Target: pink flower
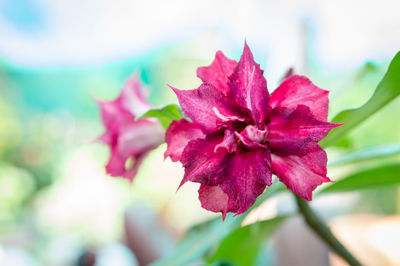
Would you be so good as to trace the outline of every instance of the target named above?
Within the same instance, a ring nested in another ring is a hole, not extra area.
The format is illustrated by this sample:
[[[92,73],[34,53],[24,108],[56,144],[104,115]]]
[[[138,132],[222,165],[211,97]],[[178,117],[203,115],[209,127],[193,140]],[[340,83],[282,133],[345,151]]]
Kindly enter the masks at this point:
[[[196,90],[179,90],[171,87],[176,94],[184,112],[191,122],[187,120],[174,121],[167,130],[166,139],[168,146],[164,156],[182,162],[185,172],[181,185],[188,181],[200,183],[199,198],[203,208],[215,212],[220,212],[225,216],[227,212],[233,212],[237,215],[245,212],[272,181],[272,174],[276,175],[286,186],[306,200],[312,200],[312,191],[319,185],[330,180],[326,175],[327,156],[324,150],[318,145],[318,141],[325,137],[330,130],[340,124],[327,123],[328,99],[328,92],[317,87],[306,77],[295,75],[288,78],[270,95],[267,89],[267,84],[259,65],[254,60],[250,50],[246,44],[239,62],[226,58],[222,52],[218,51],[211,66],[198,68],[197,75],[204,83]]]
[[[138,170],[138,168],[149,151],[155,148],[164,142],[164,130],[157,120],[153,118],[143,118],[135,121],[136,116],[145,112],[152,107],[146,100],[143,89],[135,75],[127,80],[118,98],[112,101],[98,101],[101,113],[102,121],[106,129],[105,133],[98,139],[111,147],[111,155],[106,167],[106,172],[114,177],[121,176],[132,181]]]

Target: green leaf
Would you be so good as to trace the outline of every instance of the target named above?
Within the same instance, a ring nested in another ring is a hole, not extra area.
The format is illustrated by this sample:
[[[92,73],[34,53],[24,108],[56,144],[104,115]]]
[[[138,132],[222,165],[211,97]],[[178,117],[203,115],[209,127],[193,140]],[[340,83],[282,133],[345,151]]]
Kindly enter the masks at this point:
[[[229,260],[229,261],[239,265],[254,265],[257,259],[259,252],[263,245],[262,245],[269,236],[271,236],[280,225],[287,217],[283,216],[272,219],[258,222],[237,229],[223,240],[215,253],[206,262],[211,263],[222,260]]]
[[[362,189],[371,188],[390,185],[396,185],[400,184],[400,164],[392,164],[394,165],[389,165],[361,171],[353,174],[337,181],[326,187],[318,193],[342,192],[353,191]]]
[[[360,150],[348,153],[344,155],[340,156],[340,158],[332,162],[333,163],[328,163],[328,166],[334,166],[352,163],[373,159],[381,157],[395,155],[400,153],[400,143],[394,143],[392,144],[387,144],[368,147]]]
[[[179,107],[175,104],[171,104],[160,108],[151,109],[139,117],[139,119],[142,118],[149,117],[153,117],[157,118],[165,130],[166,129],[167,129],[171,123],[175,120],[179,120],[183,117],[182,112]]]
[[[188,230],[184,237],[173,252],[160,260],[152,264],[154,266],[158,266],[160,265],[165,266],[169,265],[173,266],[188,265],[195,261],[201,260],[206,253],[234,230],[239,227],[244,219],[251,210],[259,206],[264,201],[276,193],[282,191],[284,187],[281,182],[276,182],[271,186],[259,197],[254,205],[245,213],[235,217],[230,213],[227,214],[225,221],[220,217],[215,218],[194,226]]]
[[[331,131],[319,144],[323,147],[329,146],[335,143],[351,130],[392,101],[400,94],[400,52],[398,52],[392,60],[386,73],[381,81],[378,85],[373,95],[365,104],[358,108],[343,111],[336,115],[331,122],[336,123],[343,123],[345,124]]]

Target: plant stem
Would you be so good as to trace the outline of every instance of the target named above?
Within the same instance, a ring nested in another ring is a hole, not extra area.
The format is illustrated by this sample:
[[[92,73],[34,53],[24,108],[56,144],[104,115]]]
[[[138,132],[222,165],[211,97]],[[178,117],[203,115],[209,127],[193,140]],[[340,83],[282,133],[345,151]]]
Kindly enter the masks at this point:
[[[341,257],[348,263],[353,266],[363,265],[343,246],[343,244],[334,236],[329,228],[321,218],[312,210],[307,201],[298,196],[299,195],[294,194],[295,196],[299,212],[302,214],[306,222],[313,231],[332,249],[335,253]]]

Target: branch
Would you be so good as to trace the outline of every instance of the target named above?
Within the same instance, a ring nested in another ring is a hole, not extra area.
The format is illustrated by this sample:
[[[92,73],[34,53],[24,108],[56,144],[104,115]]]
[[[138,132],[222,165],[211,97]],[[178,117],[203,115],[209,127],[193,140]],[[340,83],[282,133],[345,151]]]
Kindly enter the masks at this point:
[[[358,266],[362,265],[342,244],[332,233],[328,226],[321,219],[311,208],[306,200],[303,199],[299,196],[295,194],[295,196],[299,212],[302,214],[306,222],[313,231],[332,249],[335,253],[341,257],[348,263],[353,266]]]

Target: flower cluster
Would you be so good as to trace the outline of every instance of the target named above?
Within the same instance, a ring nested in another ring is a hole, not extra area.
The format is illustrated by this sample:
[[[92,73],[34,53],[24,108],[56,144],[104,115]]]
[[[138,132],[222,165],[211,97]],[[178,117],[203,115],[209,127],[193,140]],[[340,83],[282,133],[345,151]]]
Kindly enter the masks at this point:
[[[146,101],[145,92],[135,75],[127,80],[119,96],[114,101],[98,101],[101,113],[101,117],[106,130],[104,134],[98,139],[109,146],[111,150],[111,155],[106,167],[106,172],[113,176],[121,176],[133,180],[141,163],[150,150],[155,148],[164,142],[164,130],[156,118],[144,118],[135,120],[138,115],[143,113],[153,107]]]
[[[320,89],[304,76],[293,75],[285,79],[273,93],[269,94],[263,72],[255,61],[249,48],[246,43],[239,62],[226,58],[222,52],[218,51],[211,66],[198,68],[197,75],[203,82],[200,87],[194,90],[179,90],[171,87],[176,94],[183,111],[190,120],[183,119],[172,123],[166,133],[167,150],[164,156],[182,162],[185,172],[181,185],[188,181],[200,183],[199,198],[203,208],[215,212],[220,212],[225,216],[227,212],[243,213],[254,204],[256,199],[272,182],[273,173],[291,190],[307,200],[311,200],[313,190],[319,185],[330,180],[326,175],[327,156],[324,150],[318,145],[318,141],[325,137],[331,129],[340,125],[327,122],[328,102],[328,91]]]

